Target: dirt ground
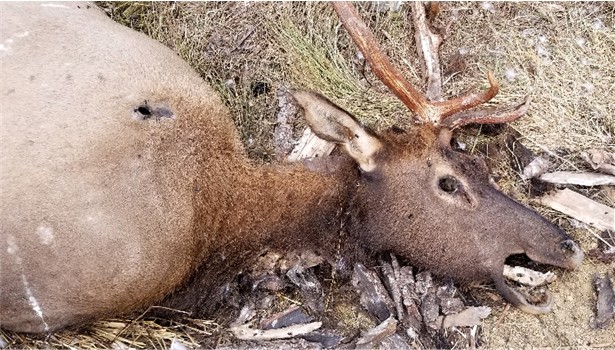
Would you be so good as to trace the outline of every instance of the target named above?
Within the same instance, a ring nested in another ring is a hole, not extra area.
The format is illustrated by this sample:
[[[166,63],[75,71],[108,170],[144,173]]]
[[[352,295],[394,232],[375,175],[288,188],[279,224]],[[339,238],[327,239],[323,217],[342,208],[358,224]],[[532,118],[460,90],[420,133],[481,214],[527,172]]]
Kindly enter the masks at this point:
[[[114,20],[139,30],[169,46],[190,63],[220,94],[230,109],[250,155],[255,161],[266,163],[276,160],[273,136],[278,108],[277,90],[286,87],[302,87],[319,91],[354,114],[366,124],[378,130],[395,125],[409,126],[410,114],[364,65],[335,15],[326,3],[300,3],[210,2],[206,3],[100,3]],[[436,22],[443,26],[453,21],[441,49],[445,98],[485,86],[487,72],[492,70],[502,85],[494,104],[515,103],[530,95],[532,102],[530,113],[510,125],[526,147],[552,161],[550,170],[590,170],[580,157],[582,151],[595,148],[615,151],[615,3],[600,2],[584,3],[512,3],[488,2],[442,3]],[[615,322],[608,329],[596,330],[589,327],[595,308],[594,274],[610,272],[615,275],[615,266],[588,259],[579,270],[571,271],[555,270],[559,279],[548,287],[556,301],[553,312],[539,316],[526,314],[499,301],[491,301],[493,311],[481,327],[481,344],[485,348],[615,348]],[[395,2],[361,4],[358,9],[391,59],[415,86],[424,89],[423,74],[416,51],[409,5]],[[596,247],[598,230],[581,224],[564,215],[537,204],[530,195],[530,184],[519,177],[520,170],[501,159],[491,170],[504,192],[537,210],[564,229],[580,243],[585,253]],[[472,153],[493,138],[480,127],[471,127],[457,133]],[[608,206],[615,207],[615,196],[605,187],[568,187]],[[220,331],[214,322],[198,324],[208,332]],[[297,120],[293,129],[298,136],[305,126]],[[168,348],[167,340],[159,342],[160,348]]]

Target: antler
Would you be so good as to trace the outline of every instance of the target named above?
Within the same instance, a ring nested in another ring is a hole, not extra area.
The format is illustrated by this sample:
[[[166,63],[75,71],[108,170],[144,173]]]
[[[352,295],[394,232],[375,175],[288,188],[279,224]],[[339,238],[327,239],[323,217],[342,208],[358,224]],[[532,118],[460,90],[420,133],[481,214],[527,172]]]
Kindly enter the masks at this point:
[[[429,101],[426,96],[413,87],[403,76],[401,72],[391,64],[380,48],[374,37],[359,15],[354,6],[347,2],[333,2],[332,5],[342,23],[368,62],[375,75],[412,111],[417,114],[419,120],[423,122],[429,122],[439,126],[454,128],[473,123],[504,123],[517,119],[527,112],[529,105],[529,98],[523,103],[512,108],[505,108],[481,111],[464,112],[490,100],[498,93],[499,85],[490,71],[487,78],[491,86],[486,90],[481,92],[463,95],[446,101]]]

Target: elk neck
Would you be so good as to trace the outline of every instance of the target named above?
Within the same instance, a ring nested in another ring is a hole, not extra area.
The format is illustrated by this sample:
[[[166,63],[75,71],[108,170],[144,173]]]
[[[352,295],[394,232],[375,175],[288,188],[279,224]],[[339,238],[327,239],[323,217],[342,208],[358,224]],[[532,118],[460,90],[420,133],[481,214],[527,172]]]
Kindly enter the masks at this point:
[[[208,195],[200,198],[200,210],[196,211],[204,214],[205,225],[200,226],[200,236],[207,240],[205,251],[209,256],[203,257],[206,264],[216,261],[225,266],[232,266],[227,259],[238,258],[241,262],[261,250],[272,248],[278,250],[315,249],[327,254],[333,240],[337,238],[344,211],[348,205],[359,176],[356,167],[352,161],[344,157],[329,157],[314,161],[307,161],[295,164],[284,164],[257,166],[247,162],[237,167],[229,176],[227,189],[219,186],[214,197],[209,190]]]

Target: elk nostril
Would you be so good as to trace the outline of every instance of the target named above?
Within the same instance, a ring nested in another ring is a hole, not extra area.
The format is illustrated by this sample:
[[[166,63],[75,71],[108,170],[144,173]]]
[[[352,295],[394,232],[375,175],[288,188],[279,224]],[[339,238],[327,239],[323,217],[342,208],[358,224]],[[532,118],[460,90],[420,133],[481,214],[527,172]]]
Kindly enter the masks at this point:
[[[570,240],[566,240],[561,243],[561,249],[565,251],[569,251],[574,252],[576,249],[576,244],[574,241]]]

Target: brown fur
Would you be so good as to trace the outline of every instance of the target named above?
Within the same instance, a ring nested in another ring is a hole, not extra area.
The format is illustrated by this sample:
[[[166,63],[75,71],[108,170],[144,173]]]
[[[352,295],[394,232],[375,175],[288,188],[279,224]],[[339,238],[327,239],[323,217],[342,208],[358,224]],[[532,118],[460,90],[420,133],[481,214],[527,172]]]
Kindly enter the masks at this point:
[[[464,280],[494,279],[499,289],[512,303],[516,297],[498,283],[503,261],[509,254],[525,252],[534,260],[570,268],[579,263],[579,255],[560,250],[560,243],[569,239],[562,231],[489,186],[486,169],[481,161],[449,150],[438,130],[427,127],[406,135],[374,136],[364,131],[351,117],[314,95],[304,109],[325,110],[325,116],[311,115],[311,127],[342,145],[359,167],[347,157],[326,166],[334,172],[294,163],[259,168],[248,160],[226,109],[212,90],[183,61],[159,43],[110,21],[97,8],[75,3],[60,5],[2,3],[1,39],[13,38],[12,44],[2,54],[0,217],[0,327],[23,332],[44,332],[146,307],[177,290],[166,302],[187,307],[186,300],[201,299],[264,247],[290,249],[330,246],[345,212],[353,213],[349,228],[351,236],[372,248],[397,252],[419,266]],[[465,190],[454,197],[438,191],[438,179],[445,174],[456,176]],[[134,110],[146,104],[174,114],[161,113],[145,120]]]

